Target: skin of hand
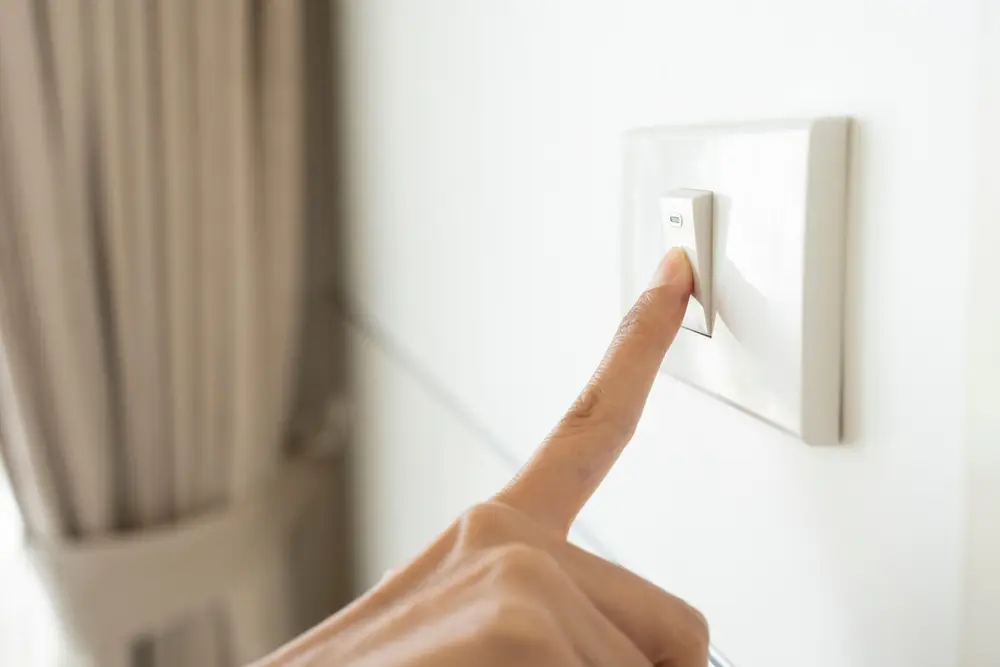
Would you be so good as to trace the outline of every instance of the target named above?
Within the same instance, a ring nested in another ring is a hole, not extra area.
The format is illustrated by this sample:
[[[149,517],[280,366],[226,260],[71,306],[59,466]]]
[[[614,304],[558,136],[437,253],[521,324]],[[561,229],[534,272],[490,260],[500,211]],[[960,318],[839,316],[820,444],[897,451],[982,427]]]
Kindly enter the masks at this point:
[[[389,575],[357,601],[260,662],[255,667],[442,667],[536,665],[559,667],[706,667],[709,633],[703,616],[683,601],[630,572],[568,543],[567,535],[572,522],[631,439],[663,357],[679,329],[692,288],[692,273],[684,251],[673,249],[662,260],[651,283],[622,322],[599,368],[574,404],[520,472],[490,500],[470,508],[413,561]]]

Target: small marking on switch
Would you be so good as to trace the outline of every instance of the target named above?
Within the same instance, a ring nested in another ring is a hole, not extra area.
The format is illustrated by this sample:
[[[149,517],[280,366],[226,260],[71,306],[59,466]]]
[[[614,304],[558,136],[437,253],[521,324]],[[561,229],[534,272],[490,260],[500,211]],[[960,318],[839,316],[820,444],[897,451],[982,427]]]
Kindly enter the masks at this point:
[[[677,213],[674,213],[669,215],[668,219],[670,226],[677,228],[681,227],[683,224],[683,216]]]

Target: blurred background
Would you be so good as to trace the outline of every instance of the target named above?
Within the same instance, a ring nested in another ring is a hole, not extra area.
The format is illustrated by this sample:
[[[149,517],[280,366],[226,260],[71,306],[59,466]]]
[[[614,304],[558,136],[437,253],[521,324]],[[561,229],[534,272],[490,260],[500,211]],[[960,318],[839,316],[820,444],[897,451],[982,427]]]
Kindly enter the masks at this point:
[[[834,115],[852,117],[842,447],[813,448],[666,377],[658,378],[634,442],[582,517],[572,538],[686,598],[707,614],[715,643],[737,667],[1000,664],[994,629],[1000,617],[999,424],[998,306],[1000,69],[998,6],[990,0],[340,0],[0,0],[0,459],[0,665],[134,667],[231,667],[256,658],[329,614],[415,553],[462,510],[502,485],[562,413],[597,364],[621,314],[622,134],[640,126]]]

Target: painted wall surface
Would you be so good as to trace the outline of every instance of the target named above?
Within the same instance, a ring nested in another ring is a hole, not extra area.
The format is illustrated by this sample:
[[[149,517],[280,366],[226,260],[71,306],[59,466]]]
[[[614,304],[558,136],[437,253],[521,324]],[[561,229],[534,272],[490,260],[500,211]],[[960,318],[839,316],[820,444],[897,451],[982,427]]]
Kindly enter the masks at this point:
[[[347,0],[339,25],[346,86],[354,362],[359,401],[356,452],[361,571],[366,584],[409,557],[461,509],[495,490],[555,422],[595,367],[620,318],[621,136],[629,128],[645,125],[840,114],[854,117],[847,279],[844,447],[813,449],[664,376],[657,381],[635,440],[581,519],[590,536],[623,564],[690,600],[708,615],[716,645],[739,667],[941,666],[958,661],[964,566],[969,271],[979,55],[979,3],[888,0],[669,0]]]
[[[1000,189],[997,185],[1000,172],[1000,42],[1000,4],[988,2],[983,4],[981,31],[979,113],[976,142],[977,167],[970,263],[970,294],[968,368],[968,399],[969,409],[966,490],[967,519],[966,558],[961,665],[968,666],[1000,664],[1000,637],[996,634],[1000,623],[1000,344],[1000,301],[995,294],[1000,281],[1000,264],[996,261],[1000,244]]]

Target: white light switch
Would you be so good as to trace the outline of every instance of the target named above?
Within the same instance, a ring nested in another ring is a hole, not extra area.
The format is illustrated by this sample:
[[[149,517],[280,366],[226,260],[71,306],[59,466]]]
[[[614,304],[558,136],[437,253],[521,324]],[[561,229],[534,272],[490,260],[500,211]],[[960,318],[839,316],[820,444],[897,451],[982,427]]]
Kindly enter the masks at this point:
[[[682,326],[687,329],[711,337],[713,321],[712,294],[713,193],[709,191],[689,189],[677,189],[669,192],[659,200],[664,253],[672,247],[681,247],[685,250],[692,268],[694,280],[693,300],[689,302]]]
[[[697,272],[696,300],[690,300],[683,324],[660,368],[667,374],[810,443],[836,443],[840,437],[842,297],[847,170],[848,121],[844,117],[699,126],[653,127],[628,133],[625,149],[624,305],[630,305],[648,284],[648,279],[668,246],[685,246]]]

